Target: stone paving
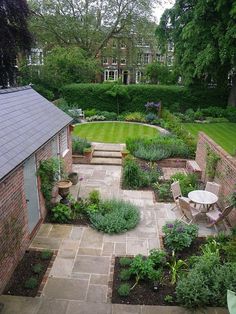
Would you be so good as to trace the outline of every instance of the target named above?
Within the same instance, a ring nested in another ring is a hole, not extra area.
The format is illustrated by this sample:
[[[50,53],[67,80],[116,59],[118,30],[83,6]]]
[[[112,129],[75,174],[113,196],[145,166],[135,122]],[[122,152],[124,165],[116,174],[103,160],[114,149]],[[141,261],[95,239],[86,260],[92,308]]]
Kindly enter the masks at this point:
[[[121,166],[74,165],[74,171],[78,172],[80,177],[84,178],[79,185],[73,187],[72,192],[75,197],[85,197],[91,190],[96,189],[100,191],[102,198],[122,198],[135,204],[140,208],[141,222],[135,229],[123,234],[110,236],[96,231],[89,227],[81,226],[43,224],[31,244],[31,248],[49,249],[58,250],[58,253],[41,296],[37,298],[30,298],[6,296],[0,296],[0,302],[6,304],[1,314],[13,314],[17,313],[28,314],[63,314],[126,314],[130,313],[151,314],[158,313],[169,314],[174,313],[178,314],[191,313],[181,307],[128,305],[110,304],[110,297],[114,255],[129,255],[142,254],[147,255],[150,249],[160,247],[159,235],[165,222],[178,218],[181,214],[176,210],[172,212],[173,203],[155,203],[152,191],[126,191],[120,189]],[[200,226],[200,235],[212,234],[215,230],[206,228],[204,222]],[[220,314],[229,312],[223,309],[208,309],[205,313]]]

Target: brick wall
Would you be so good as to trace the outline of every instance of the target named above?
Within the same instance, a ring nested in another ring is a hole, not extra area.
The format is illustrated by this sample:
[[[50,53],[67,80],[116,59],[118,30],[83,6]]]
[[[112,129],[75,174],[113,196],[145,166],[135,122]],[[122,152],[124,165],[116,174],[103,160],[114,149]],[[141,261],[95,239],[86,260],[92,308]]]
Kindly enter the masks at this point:
[[[24,188],[24,178],[23,165],[7,176],[5,180],[0,183],[0,295],[3,290],[11,275],[19,261],[22,257],[26,248],[29,246],[30,236],[28,229],[28,219],[27,206]],[[36,165],[38,167],[41,161],[49,158],[53,156],[52,146],[52,142],[50,141],[35,153]],[[72,167],[71,138],[69,131],[68,133],[68,146],[69,150],[65,156],[64,156],[66,171],[70,172]],[[47,211],[46,211],[44,199],[40,190],[40,179],[38,178],[39,201],[40,207],[41,218],[45,218]]]
[[[0,184],[0,293],[2,292],[3,288],[9,279],[11,274],[18,262],[22,257],[29,243],[29,236],[27,230],[27,206],[24,192],[23,167],[21,167],[16,170],[1,183]]]
[[[196,155],[196,160],[202,171],[202,179],[205,183],[207,181],[206,170],[206,165],[207,147],[208,147],[217,154],[220,158],[217,164],[216,173],[214,180],[214,182],[221,184],[220,197],[220,202],[222,206],[225,206],[227,196],[234,190],[236,183],[236,159],[230,155],[222,148],[218,145],[210,138],[202,132],[200,132],[199,135],[197,148]],[[230,213],[229,220],[232,226],[236,225],[236,209]]]

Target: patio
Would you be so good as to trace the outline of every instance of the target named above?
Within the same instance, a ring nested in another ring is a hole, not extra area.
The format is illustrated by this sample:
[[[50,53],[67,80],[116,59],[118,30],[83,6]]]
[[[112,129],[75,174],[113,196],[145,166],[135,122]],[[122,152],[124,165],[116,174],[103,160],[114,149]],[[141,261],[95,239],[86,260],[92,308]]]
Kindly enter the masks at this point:
[[[58,254],[54,263],[43,291],[40,297],[32,298],[1,296],[0,301],[5,304],[2,314],[15,313],[34,314],[61,313],[71,314],[80,313],[86,314],[93,313],[101,314],[136,313],[148,314],[157,313],[190,313],[181,307],[158,306],[122,305],[110,304],[111,289],[114,260],[115,255],[131,255],[140,254],[147,255],[149,250],[160,247],[160,239],[161,229],[165,222],[173,220],[180,217],[178,210],[172,211],[173,203],[155,203],[151,191],[126,191],[120,190],[121,166],[74,165],[74,171],[78,172],[80,177],[84,177],[79,190],[79,196],[84,197],[93,189],[98,189],[104,199],[114,197],[131,201],[139,207],[141,212],[141,221],[137,228],[124,234],[112,236],[100,233],[89,227],[83,226],[43,224],[31,244],[31,248],[57,250]],[[199,224],[199,235],[203,236],[215,233],[214,228],[206,228],[205,222]],[[208,313],[229,313],[223,309],[210,309]],[[78,186],[72,188],[72,192],[77,198]]]

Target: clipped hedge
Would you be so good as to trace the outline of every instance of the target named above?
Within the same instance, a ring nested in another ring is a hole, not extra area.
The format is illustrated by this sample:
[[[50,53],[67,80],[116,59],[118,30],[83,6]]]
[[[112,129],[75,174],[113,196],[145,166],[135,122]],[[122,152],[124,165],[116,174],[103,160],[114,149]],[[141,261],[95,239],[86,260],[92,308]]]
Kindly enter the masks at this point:
[[[225,107],[227,106],[227,91],[218,90],[213,88],[209,89],[190,89],[185,87],[175,86],[153,85],[119,85],[120,94],[117,105],[117,98],[110,95],[109,91],[115,85],[111,84],[70,84],[62,88],[62,94],[66,101],[71,105],[75,105],[83,109],[93,108],[105,111],[116,112],[119,104],[119,112],[130,111],[145,111],[144,104],[150,101],[157,102],[161,100],[165,108],[171,111],[178,111],[183,112],[189,108],[206,108],[210,106]]]

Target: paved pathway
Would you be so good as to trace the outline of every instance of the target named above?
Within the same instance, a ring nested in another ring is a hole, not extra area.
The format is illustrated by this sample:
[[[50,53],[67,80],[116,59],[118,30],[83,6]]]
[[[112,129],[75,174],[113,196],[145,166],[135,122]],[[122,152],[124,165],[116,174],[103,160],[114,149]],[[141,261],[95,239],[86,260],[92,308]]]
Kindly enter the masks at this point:
[[[159,236],[163,224],[168,220],[172,220],[181,215],[176,211],[170,211],[174,204],[154,203],[152,191],[122,191],[120,188],[121,166],[74,165],[74,170],[78,172],[80,177],[84,178],[80,187],[73,187],[72,193],[76,196],[79,188],[79,196],[85,197],[92,189],[98,189],[104,199],[114,197],[130,201],[140,207],[141,217],[141,223],[134,229],[124,234],[111,236],[97,232],[91,228],[67,225],[61,225],[43,224],[31,244],[32,248],[44,248],[59,250],[42,294],[40,298],[29,298],[6,296],[0,296],[0,302],[4,302],[5,306],[2,314],[13,314],[17,313],[28,314],[95,314],[120,314],[137,313],[141,314],[168,313],[182,314],[189,312],[179,307],[173,307],[120,305],[110,304],[113,264],[115,255],[134,255],[139,253],[147,255],[150,249],[160,247]],[[229,313],[224,309],[211,309],[205,313]],[[212,231],[201,226],[199,234],[208,234]]]

